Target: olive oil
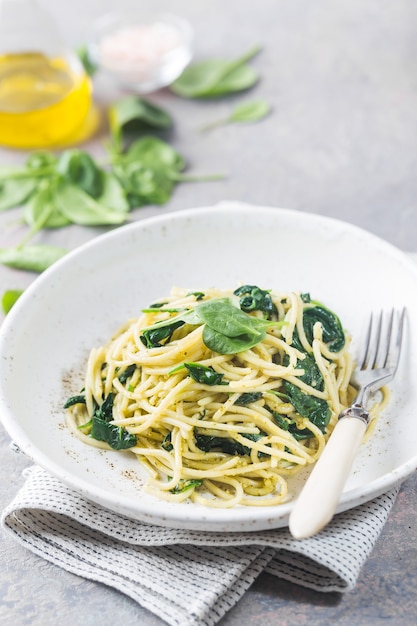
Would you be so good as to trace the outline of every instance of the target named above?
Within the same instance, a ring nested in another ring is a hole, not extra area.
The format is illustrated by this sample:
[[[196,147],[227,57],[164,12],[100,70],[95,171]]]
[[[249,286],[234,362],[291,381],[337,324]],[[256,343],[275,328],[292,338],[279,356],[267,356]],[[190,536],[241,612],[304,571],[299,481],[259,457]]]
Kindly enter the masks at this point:
[[[42,53],[23,52],[0,55],[0,145],[24,149],[57,146],[70,142],[80,135],[82,128],[85,124],[91,108],[91,81],[84,72],[72,67],[64,58],[50,58]]]

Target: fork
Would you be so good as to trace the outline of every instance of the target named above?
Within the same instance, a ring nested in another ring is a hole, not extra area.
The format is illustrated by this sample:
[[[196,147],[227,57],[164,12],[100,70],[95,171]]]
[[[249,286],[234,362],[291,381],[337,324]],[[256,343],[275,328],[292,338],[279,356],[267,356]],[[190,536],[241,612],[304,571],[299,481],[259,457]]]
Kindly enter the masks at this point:
[[[387,316],[383,311],[378,316],[371,315],[364,346],[363,352],[351,382],[358,392],[353,404],[342,412],[320,458],[319,458],[295,503],[289,518],[289,529],[294,538],[302,539],[312,536],[324,528],[331,520],[336,510],[340,497],[354,461],[357,452],[370,421],[370,416],[366,408],[371,395],[394,378],[399,362],[404,325],[405,309],[399,312],[393,309]]]

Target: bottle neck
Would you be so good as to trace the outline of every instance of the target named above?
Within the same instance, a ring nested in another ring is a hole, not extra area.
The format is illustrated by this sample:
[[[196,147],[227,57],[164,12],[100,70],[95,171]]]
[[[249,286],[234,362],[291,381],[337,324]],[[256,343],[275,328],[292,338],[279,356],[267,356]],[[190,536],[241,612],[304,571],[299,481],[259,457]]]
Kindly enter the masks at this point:
[[[35,0],[0,0],[0,54],[27,52],[41,52],[48,56],[60,56],[63,52],[64,48],[57,24],[50,14]]]

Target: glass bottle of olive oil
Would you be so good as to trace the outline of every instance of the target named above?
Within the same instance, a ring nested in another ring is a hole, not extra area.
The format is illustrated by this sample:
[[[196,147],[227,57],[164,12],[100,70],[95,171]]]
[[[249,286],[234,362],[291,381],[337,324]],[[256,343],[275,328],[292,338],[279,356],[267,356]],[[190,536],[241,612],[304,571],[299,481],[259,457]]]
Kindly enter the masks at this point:
[[[91,84],[77,56],[66,47],[59,36],[56,24],[35,0],[0,0],[0,145],[18,148],[37,148],[57,146],[68,143],[82,135],[91,107]]]

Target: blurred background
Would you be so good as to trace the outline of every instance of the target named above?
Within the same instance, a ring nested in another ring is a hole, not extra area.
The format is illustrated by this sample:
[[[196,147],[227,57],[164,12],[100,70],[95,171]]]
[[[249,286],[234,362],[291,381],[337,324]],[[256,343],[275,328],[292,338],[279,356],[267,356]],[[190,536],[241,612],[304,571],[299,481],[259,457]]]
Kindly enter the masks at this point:
[[[257,204],[278,206],[337,217],[368,229],[404,249],[417,249],[416,173],[417,95],[417,41],[415,35],[417,8],[415,3],[405,0],[352,0],[344,2],[295,0],[200,0],[152,0],[152,11],[168,11],[187,18],[195,30],[194,60],[217,56],[235,58],[257,43],[263,49],[250,63],[260,74],[260,81],[250,92],[213,101],[185,100],[164,89],[149,95],[150,99],[170,112],[176,122],[170,141],[186,158],[194,173],[224,173],[224,181],[178,186],[171,200],[163,210],[173,210],[234,199]],[[138,0],[74,0],[64,3],[51,0],[40,0],[57,21],[67,42],[75,47],[89,41],[95,21],[108,11],[142,7]],[[259,124],[231,125],[204,134],[198,131],[202,125],[225,115],[233,104],[244,98],[263,98],[273,106],[273,113]],[[113,82],[99,73],[94,78],[94,99],[104,109],[119,93]],[[106,131],[105,127],[82,147],[100,155]],[[22,162],[23,156],[18,152],[0,148],[0,165]],[[143,208],[134,217],[144,217],[162,209]],[[0,246],[4,244],[4,226],[11,218],[2,214]],[[57,232],[58,241],[64,235]],[[142,2],[148,9],[151,3]]]

